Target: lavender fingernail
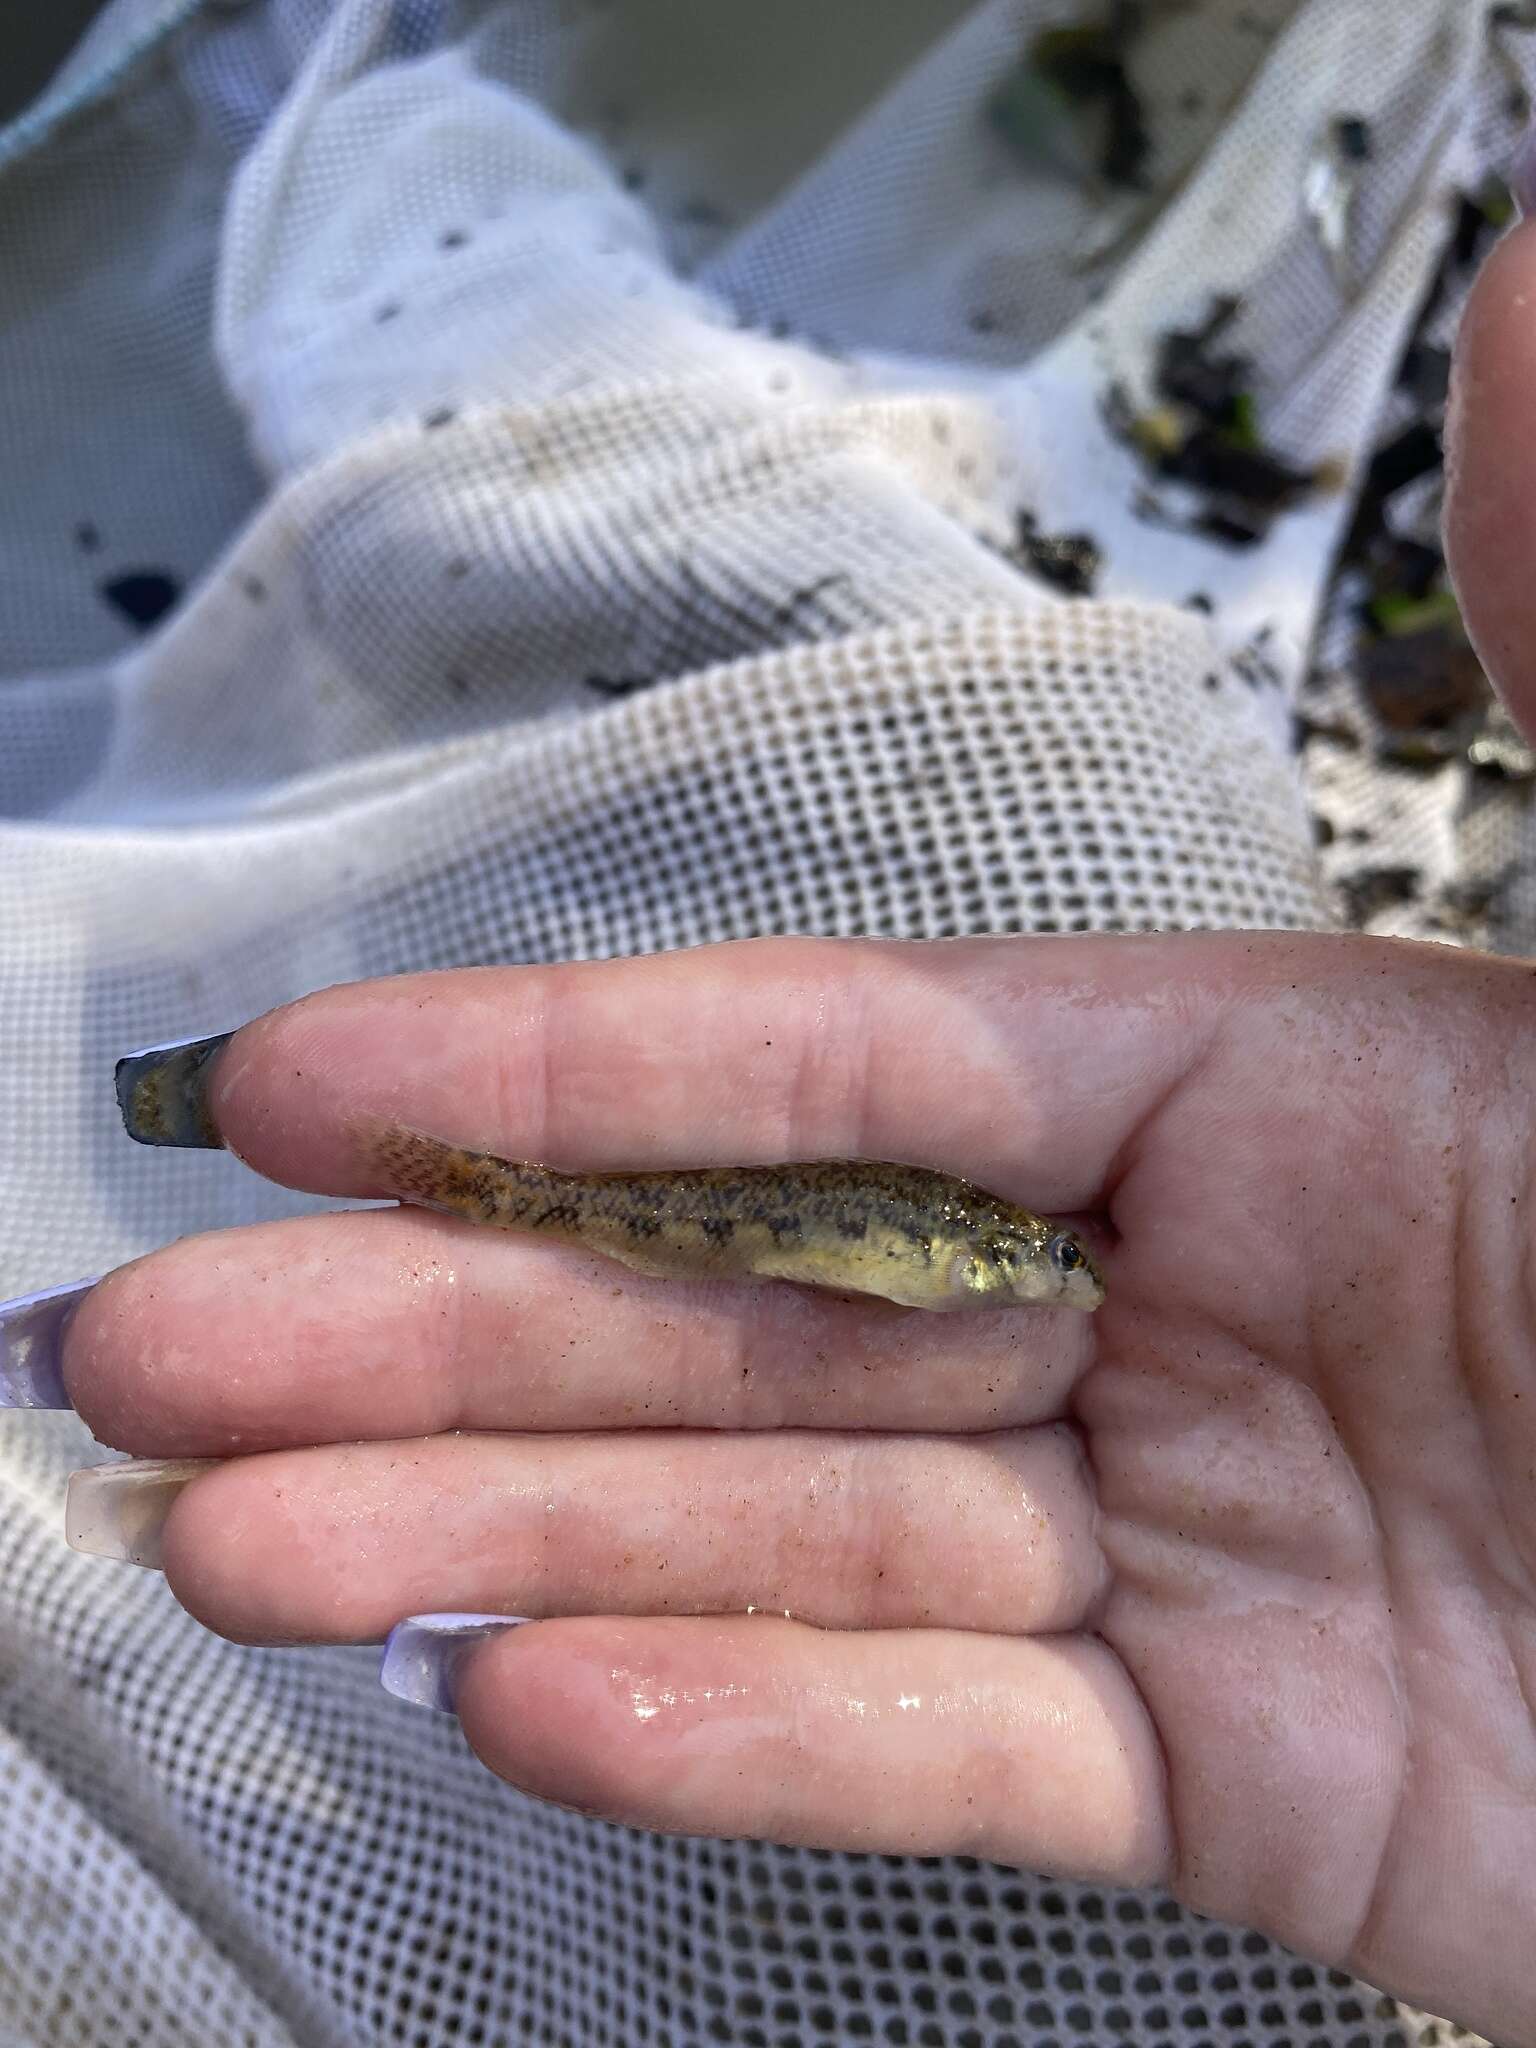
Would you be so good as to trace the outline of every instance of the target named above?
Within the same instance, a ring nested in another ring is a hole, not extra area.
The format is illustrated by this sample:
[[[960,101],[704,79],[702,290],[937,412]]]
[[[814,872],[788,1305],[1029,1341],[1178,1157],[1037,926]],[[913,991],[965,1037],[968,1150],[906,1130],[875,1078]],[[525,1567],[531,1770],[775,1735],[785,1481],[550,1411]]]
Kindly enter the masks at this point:
[[[69,1411],[73,1406],[65,1389],[61,1369],[62,1339],[71,1313],[97,1281],[91,1279],[0,1302],[0,1408]]]
[[[1510,168],[1508,180],[1510,190],[1518,205],[1523,216],[1528,217],[1536,212],[1536,122],[1528,129],[1516,153]]]
[[[471,1613],[438,1613],[409,1617],[397,1625],[387,1637],[381,1660],[380,1681],[385,1691],[406,1702],[446,1713],[454,1713],[453,1686],[456,1666],[470,1646],[524,1623],[527,1618]]]
[[[129,1137],[145,1145],[208,1149],[221,1149],[222,1141],[209,1112],[208,1089],[211,1067],[233,1033],[224,1033],[142,1049],[119,1060],[115,1071],[117,1099]]]

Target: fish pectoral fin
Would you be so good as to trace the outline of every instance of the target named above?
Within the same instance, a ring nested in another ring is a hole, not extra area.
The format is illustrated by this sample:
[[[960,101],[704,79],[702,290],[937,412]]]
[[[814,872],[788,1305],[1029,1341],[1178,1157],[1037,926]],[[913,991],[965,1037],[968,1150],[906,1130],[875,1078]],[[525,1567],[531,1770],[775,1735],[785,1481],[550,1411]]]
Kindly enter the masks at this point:
[[[681,1252],[649,1249],[646,1243],[618,1225],[608,1230],[585,1228],[580,1237],[584,1246],[646,1277],[674,1278],[695,1276],[702,1269],[695,1267]]]
[[[768,1252],[753,1261],[752,1277],[787,1281],[864,1300],[874,1300],[905,1309],[935,1310],[950,1307],[949,1299],[934,1299],[922,1291],[920,1282],[910,1273],[888,1278],[858,1269],[842,1269],[830,1273],[814,1254],[786,1248],[781,1252]]]
[[[646,1255],[630,1244],[615,1243],[611,1244],[594,1244],[592,1248],[632,1271],[648,1277],[673,1278],[678,1276],[678,1269]]]

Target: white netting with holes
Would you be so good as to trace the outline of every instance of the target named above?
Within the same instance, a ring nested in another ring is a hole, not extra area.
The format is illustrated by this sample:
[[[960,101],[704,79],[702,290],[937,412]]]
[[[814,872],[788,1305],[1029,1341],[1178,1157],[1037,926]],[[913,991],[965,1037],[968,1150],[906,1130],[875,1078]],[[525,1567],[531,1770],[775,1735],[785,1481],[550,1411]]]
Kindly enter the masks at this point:
[[[321,984],[417,966],[617,954],[774,931],[899,934],[1317,924],[1325,915],[1288,728],[1347,498],[1314,499],[1245,553],[1130,515],[1139,473],[1099,418],[1109,381],[1141,385],[1159,333],[1237,292],[1265,421],[1298,460],[1360,455],[1476,145],[1457,112],[1491,76],[1477,7],[1438,0],[1191,0],[1159,8],[1136,62],[1153,129],[1153,201],[1117,198],[1107,220],[1071,181],[1013,157],[980,113],[1034,28],[1072,16],[1071,0],[483,0],[115,0],[51,93],[0,138],[0,1288],[70,1280],[186,1232],[303,1208],[220,1156],[153,1159],[121,1138],[108,1079],[121,1050],[226,1025]],[[0,2042],[122,2048],[295,2043],[810,2048],[816,2043],[1389,2048],[1426,2025],[1355,1984],[1151,1898],[1056,1886],[1001,1870],[648,1839],[535,1807],[485,1777],[453,1729],[380,1694],[371,1653],[251,1653],[207,1637],[160,1583],[66,1553],[59,1536],[62,1476],[92,1448],[68,1419],[0,1418]],[[1343,308],[1297,204],[1315,138],[1341,113],[1368,120],[1376,146],[1359,213],[1360,295]],[[1094,598],[1063,598],[1006,555],[1019,511],[1095,538],[1104,562]]]

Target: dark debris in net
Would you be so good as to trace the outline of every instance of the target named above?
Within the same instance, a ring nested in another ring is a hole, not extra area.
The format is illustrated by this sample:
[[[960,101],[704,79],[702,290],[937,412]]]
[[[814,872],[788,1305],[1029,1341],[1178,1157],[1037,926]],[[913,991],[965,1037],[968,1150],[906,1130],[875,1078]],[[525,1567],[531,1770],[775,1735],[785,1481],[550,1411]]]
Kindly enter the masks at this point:
[[[1463,286],[1511,215],[1508,190],[1496,181],[1457,200],[1451,231],[1400,367],[1397,389],[1415,400],[1416,415],[1389,432],[1371,456],[1341,555],[1341,567],[1363,587],[1353,669],[1375,728],[1377,757],[1396,767],[1432,771],[1460,758],[1482,737],[1496,709],[1494,695],[1467,635],[1445,563],[1439,529],[1444,473],[1444,416],[1449,387],[1449,353],[1428,338],[1445,314],[1450,294]]]
[[[1042,533],[1034,514],[1027,511],[1018,514],[1016,547],[1011,551],[1015,559],[1047,583],[1071,596],[1090,596],[1094,592],[1102,565],[1102,551],[1091,535],[1082,532]]]
[[[1420,900],[1424,878],[1421,868],[1409,865],[1363,867],[1347,877],[1338,885],[1346,906],[1347,921],[1358,929],[1384,911]]]
[[[1022,510],[1016,516],[1015,537],[1004,541],[987,532],[977,531],[972,537],[1001,559],[1070,596],[1093,596],[1103,564],[1103,553],[1095,538],[1084,532],[1043,533],[1033,512]]]
[[[1128,67],[1130,48],[1144,27],[1144,9],[1132,0],[1118,0],[1098,24],[1059,27],[1041,32],[1032,45],[1028,60],[1031,70],[1074,104],[1098,114],[1101,130],[1098,149],[1098,170],[1108,185],[1142,191],[1148,189],[1146,170],[1152,147],[1149,121]]]
[[[1153,376],[1156,405],[1139,411],[1122,385],[1112,385],[1104,401],[1104,416],[1112,434],[1135,451],[1152,477],[1161,482],[1185,486],[1197,494],[1198,508],[1187,521],[1175,517],[1148,491],[1136,504],[1140,517],[1179,527],[1231,549],[1245,549],[1265,540],[1276,518],[1321,489],[1337,488],[1341,480],[1332,467],[1301,469],[1264,444],[1259,428],[1254,366],[1250,358],[1229,346],[1227,338],[1243,307],[1240,298],[1217,297],[1203,323],[1194,329],[1172,328],[1160,337]]]
[[[1017,67],[1002,81],[987,103],[988,122],[1023,162],[1051,162],[1058,171],[1110,189],[1146,193],[1152,188],[1148,168],[1155,147],[1149,110],[1132,72],[1136,45],[1159,17],[1186,10],[1192,0],[1109,0],[1095,20],[1043,28],[1033,35]]]
[[[1391,773],[1427,776],[1459,771],[1463,779],[1458,809],[1464,820],[1482,803],[1526,804],[1536,788],[1536,756],[1497,700],[1468,636],[1443,554],[1444,423],[1452,371],[1446,333],[1479,265],[1514,214],[1507,188],[1494,179],[1474,192],[1459,195],[1447,220],[1446,240],[1399,368],[1392,420],[1367,465],[1338,566],[1350,595],[1353,645],[1340,677],[1318,679],[1319,695],[1296,721],[1299,750],[1346,748]],[[1408,905],[1425,934],[1493,944],[1510,909],[1513,866],[1437,882],[1416,867],[1379,862],[1334,877],[1342,914],[1355,927]],[[1369,836],[1332,822],[1325,845],[1369,844]],[[1347,701],[1331,686],[1347,680]]]
[[[164,569],[137,569],[103,580],[98,585],[99,594],[120,617],[145,632],[172,610],[181,595],[182,585],[176,576]]]
[[[658,678],[647,675],[609,675],[598,673],[588,673],[584,679],[586,687],[601,695],[615,699],[622,699],[650,687]]]

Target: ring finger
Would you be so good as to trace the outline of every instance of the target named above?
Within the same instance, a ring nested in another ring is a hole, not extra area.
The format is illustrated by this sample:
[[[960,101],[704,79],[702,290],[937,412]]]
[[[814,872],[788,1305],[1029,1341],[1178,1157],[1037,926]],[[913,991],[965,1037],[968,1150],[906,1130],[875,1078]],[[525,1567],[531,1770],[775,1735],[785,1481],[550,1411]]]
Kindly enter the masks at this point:
[[[458,1610],[520,1615],[737,1613],[751,1607],[785,1611],[819,1626],[850,1628],[942,1627],[1022,1634],[1078,1627],[1096,1604],[1105,1578],[1091,1494],[1075,1432],[1053,1427],[966,1438],[788,1433],[509,1437],[456,1436],[273,1453],[203,1470],[172,1501],[159,1550],[174,1593],[198,1618],[223,1635],[250,1642],[375,1641],[411,1612]],[[91,1502],[132,1483],[123,1466],[76,1476],[70,1516],[77,1529],[91,1522]]]

